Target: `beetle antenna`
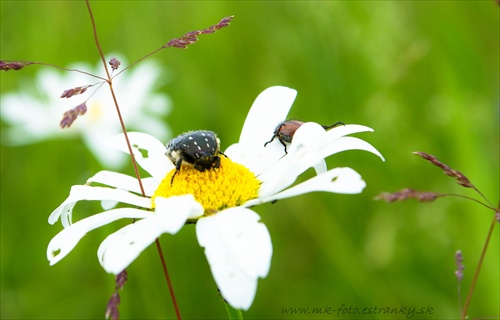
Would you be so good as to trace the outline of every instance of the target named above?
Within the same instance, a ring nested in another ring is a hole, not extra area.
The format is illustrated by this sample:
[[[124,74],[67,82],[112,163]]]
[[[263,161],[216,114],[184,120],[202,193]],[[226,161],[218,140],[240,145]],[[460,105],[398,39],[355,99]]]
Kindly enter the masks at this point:
[[[327,126],[321,126],[326,130],[327,130],[341,125],[344,126],[346,125],[344,123],[339,121],[339,122],[334,123],[333,125]]]

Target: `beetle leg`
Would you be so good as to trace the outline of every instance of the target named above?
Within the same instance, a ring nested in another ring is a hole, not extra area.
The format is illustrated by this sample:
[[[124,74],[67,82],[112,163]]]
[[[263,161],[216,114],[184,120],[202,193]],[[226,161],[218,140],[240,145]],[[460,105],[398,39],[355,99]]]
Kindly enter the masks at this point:
[[[215,156],[214,158],[215,162],[214,164],[214,168],[219,168],[220,164],[220,158],[219,156]]]
[[[172,186],[173,182],[175,176],[177,172],[178,171],[180,170],[182,162],[182,159],[179,159],[176,164],[176,170],[173,175],[171,179],[171,184]]]
[[[278,135],[273,135],[272,139],[264,144],[264,147],[268,146],[266,145],[272,142],[277,136]]]
[[[286,142],[284,142],[280,139],[278,139],[280,142],[284,147],[285,154],[287,154],[287,147],[285,143]]]

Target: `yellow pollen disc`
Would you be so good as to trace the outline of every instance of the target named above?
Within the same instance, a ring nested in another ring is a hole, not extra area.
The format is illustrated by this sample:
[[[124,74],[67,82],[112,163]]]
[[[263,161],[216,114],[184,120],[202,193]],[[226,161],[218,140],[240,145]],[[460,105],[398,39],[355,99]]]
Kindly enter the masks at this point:
[[[199,203],[201,203],[205,210],[205,214],[211,214],[224,209],[241,205],[247,201],[258,196],[258,190],[260,186],[260,182],[250,170],[240,164],[233,162],[225,156],[221,155],[219,168],[208,169],[202,172],[192,166],[186,165],[182,165],[175,175],[172,182],[172,177],[176,171],[176,169],[171,170],[164,178],[152,197],[153,209],[155,205],[154,201],[157,196],[166,197],[189,194],[192,194]]]

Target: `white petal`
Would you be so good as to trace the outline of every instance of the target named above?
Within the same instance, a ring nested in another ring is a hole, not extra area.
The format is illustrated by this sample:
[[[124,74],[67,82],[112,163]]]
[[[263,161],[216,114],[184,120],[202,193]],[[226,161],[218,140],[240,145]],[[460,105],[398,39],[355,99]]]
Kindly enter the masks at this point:
[[[100,183],[109,186],[124,190],[129,191],[140,194],[141,192],[138,181],[135,177],[111,171],[104,170],[99,172],[92,177],[87,180],[87,184],[93,183]],[[146,196],[152,196],[154,192],[157,188],[161,180],[157,180],[151,177],[141,178],[142,184],[144,188]]]
[[[273,195],[263,197],[248,201],[244,206],[248,207],[285,198],[293,197],[298,195],[316,191],[321,191],[348,194],[353,194],[360,193],[365,188],[366,184],[358,173],[350,168],[336,168],[316,176],[306,181],[284,191]]]
[[[261,182],[261,185],[259,191],[259,196],[264,197],[278,192],[288,187],[293,184],[299,175],[312,166],[317,166],[320,171],[325,168],[320,164],[323,159],[319,156],[317,152],[309,152],[305,151],[301,153],[290,154],[285,157],[263,172],[257,177]]]
[[[349,150],[363,150],[374,153],[384,160],[383,156],[372,146],[368,143],[360,139],[349,137],[345,137],[345,135],[362,132],[373,132],[373,129],[362,125],[350,124],[334,128],[330,130],[326,131],[318,124],[309,122],[304,124],[296,131],[290,149],[290,153],[305,146],[310,149],[320,153],[323,158],[338,152]]]
[[[70,194],[66,200],[57,208],[51,213],[48,220],[49,224],[54,224],[61,216],[61,221],[64,227],[68,227],[71,223],[72,209],[78,201],[85,200],[105,200],[116,201],[130,204],[145,208],[152,208],[151,199],[139,196],[122,190],[103,187],[97,187],[82,185],[76,185],[71,188]]]
[[[315,165],[320,172],[324,168],[322,163],[324,160],[319,151],[320,146],[326,134],[325,130],[318,124],[314,123],[305,123],[297,130],[291,144],[288,148],[288,154],[282,158],[257,177],[263,182],[259,191],[261,196],[266,196],[278,192],[291,185],[302,172]]]
[[[264,147],[264,144],[272,138],[275,129],[278,124],[286,119],[289,110],[297,94],[296,90],[280,86],[274,86],[266,89],[259,95],[253,104],[248,114],[243,127],[239,142],[229,147],[225,153],[234,161],[244,165],[257,175],[270,166],[283,156],[283,146],[276,140]]]
[[[269,233],[264,224],[258,222],[260,218],[256,213],[248,209],[239,207],[225,210],[214,215],[202,218],[197,223],[196,230],[199,243],[205,248],[205,253],[215,280],[222,295],[229,304],[235,308],[246,310],[251,306],[256,292],[258,278],[267,276],[269,270],[272,253],[272,245]]]
[[[326,162],[324,159],[321,159],[314,167],[317,174],[318,175],[327,171],[327,167]]]
[[[102,226],[123,218],[144,218],[152,215],[154,213],[144,210],[129,208],[121,208],[117,209],[106,211],[81,220],[64,229],[55,236],[50,242],[47,249],[47,258],[50,262],[52,266],[66,256],[76,245],[83,236],[88,232]]]
[[[282,145],[277,146],[274,142],[263,148],[264,143],[257,147],[252,147],[239,143],[231,145],[224,153],[233,161],[241,164],[248,168],[253,173],[257,176],[277,162],[283,157],[284,153]]]
[[[116,201],[107,200],[103,200],[102,202],[101,200],[101,206],[103,209],[104,210],[108,210],[112,209],[117,206],[118,202]]]
[[[203,209],[199,203],[195,201],[192,195],[183,196],[166,198],[157,198],[155,202],[157,209],[155,213],[146,219],[140,220],[123,228],[107,237],[101,244],[98,250],[98,258],[101,264],[106,271],[115,275],[122,271],[140,255],[140,253],[158,238],[161,234],[165,233],[176,234],[185,223],[189,216],[193,215],[193,212],[203,212]]]
[[[259,222],[260,218],[254,211],[244,208],[234,207],[221,212],[216,215],[221,236],[225,239],[237,261],[244,271],[252,277],[266,277],[269,271],[272,252],[272,247],[270,235],[265,225]]]
[[[54,120],[56,117],[56,110],[47,109],[48,104],[42,101],[45,95],[38,97],[34,97],[29,95],[25,92],[11,93],[2,94],[1,99],[1,105],[0,112],[2,120],[11,125],[12,127],[3,129],[1,133],[2,143],[14,145],[19,145],[37,142],[58,135],[57,124]],[[25,116],[29,113],[29,117]]]
[[[90,150],[103,167],[114,169],[122,168],[128,159],[130,162],[130,157],[127,158],[123,153],[111,147],[102,142],[107,140],[119,131],[110,124],[110,128],[104,128],[105,124],[93,125],[87,124],[82,124],[82,127],[80,131],[83,141],[88,149]],[[88,106],[89,110],[95,106]]]
[[[155,205],[156,207],[155,212],[160,215],[172,216],[172,212],[176,212],[175,216],[179,216],[178,211],[187,212],[187,219],[194,219],[199,217],[203,215],[204,209],[202,205],[198,202],[197,202],[192,194],[187,194],[187,195],[168,197],[170,198],[158,197],[155,198]],[[184,221],[179,225],[177,230],[180,229],[185,221]],[[177,231],[172,230],[170,233],[176,233]]]
[[[332,137],[332,139],[336,139],[343,136],[362,132],[371,132],[375,131],[371,128],[366,126],[355,124],[347,124],[345,125],[341,125],[331,129],[327,131],[327,135]]]
[[[133,153],[138,164],[156,179],[161,180],[165,177],[166,173],[173,169],[174,166],[165,155],[166,149],[165,145],[155,138],[145,133],[133,132],[129,132],[128,137],[131,144]],[[123,134],[119,134],[109,140],[110,144],[120,150],[127,153],[129,152],[127,146],[126,141]]]
[[[321,157],[326,157],[330,155],[344,151],[351,150],[362,150],[370,152],[380,157],[384,162],[385,160],[381,153],[370,144],[367,142],[358,138],[350,137],[342,137],[338,139],[327,145],[319,150]]]
[[[295,99],[297,91],[293,89],[281,86],[274,86],[266,89],[256,98],[247,116],[241,133],[239,142],[246,145],[262,144],[271,139],[273,131],[279,123],[285,120],[288,113]]]
[[[260,189],[260,195],[264,197],[273,194],[282,190],[294,183],[297,177],[310,167],[315,167],[319,174],[324,168],[323,159],[335,153],[347,150],[363,150],[371,152],[377,155],[383,159],[382,155],[372,146],[368,143],[357,138],[343,136],[346,134],[365,131],[372,131],[372,129],[364,126],[356,125],[347,125],[339,127],[326,131],[318,124],[310,122],[302,125],[296,132],[291,144],[288,149],[288,154],[257,177],[263,182]]]
[[[294,135],[288,151],[291,154],[298,151],[294,150],[299,149],[306,147],[310,148],[315,147],[317,148],[320,145],[324,143],[327,133],[324,128],[320,125],[316,123],[312,122],[308,122],[301,125],[297,130]]]
[[[237,143],[230,145],[224,152],[224,154],[230,158],[231,160],[241,164],[245,164],[245,160],[244,160],[246,152],[245,147],[244,145]]]
[[[355,133],[371,131],[374,130],[366,126],[351,124],[337,127],[330,130],[326,131],[319,125],[316,123],[310,122],[308,123],[304,123],[296,132],[289,149],[289,153],[295,152],[295,148],[299,150],[305,146],[310,149],[315,149],[321,152],[324,158],[325,157],[341,151],[358,149],[371,152],[377,155],[383,159],[382,155],[372,146],[365,142],[365,144],[359,147],[361,145],[353,145],[351,149],[347,143],[345,148],[336,149],[336,148],[330,146],[340,140],[345,139],[344,136]]]

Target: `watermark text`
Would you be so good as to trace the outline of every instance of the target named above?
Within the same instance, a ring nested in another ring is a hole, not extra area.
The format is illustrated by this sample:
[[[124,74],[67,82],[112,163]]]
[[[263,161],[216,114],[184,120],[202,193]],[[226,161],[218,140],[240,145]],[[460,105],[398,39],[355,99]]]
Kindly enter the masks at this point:
[[[299,315],[330,315],[339,318],[358,315],[393,315],[399,317],[403,316],[408,319],[412,319],[416,315],[420,316],[425,315],[432,315],[435,309],[431,306],[414,307],[406,306],[369,306],[359,307],[342,304],[337,307],[328,306],[322,307],[282,307],[282,314]]]

